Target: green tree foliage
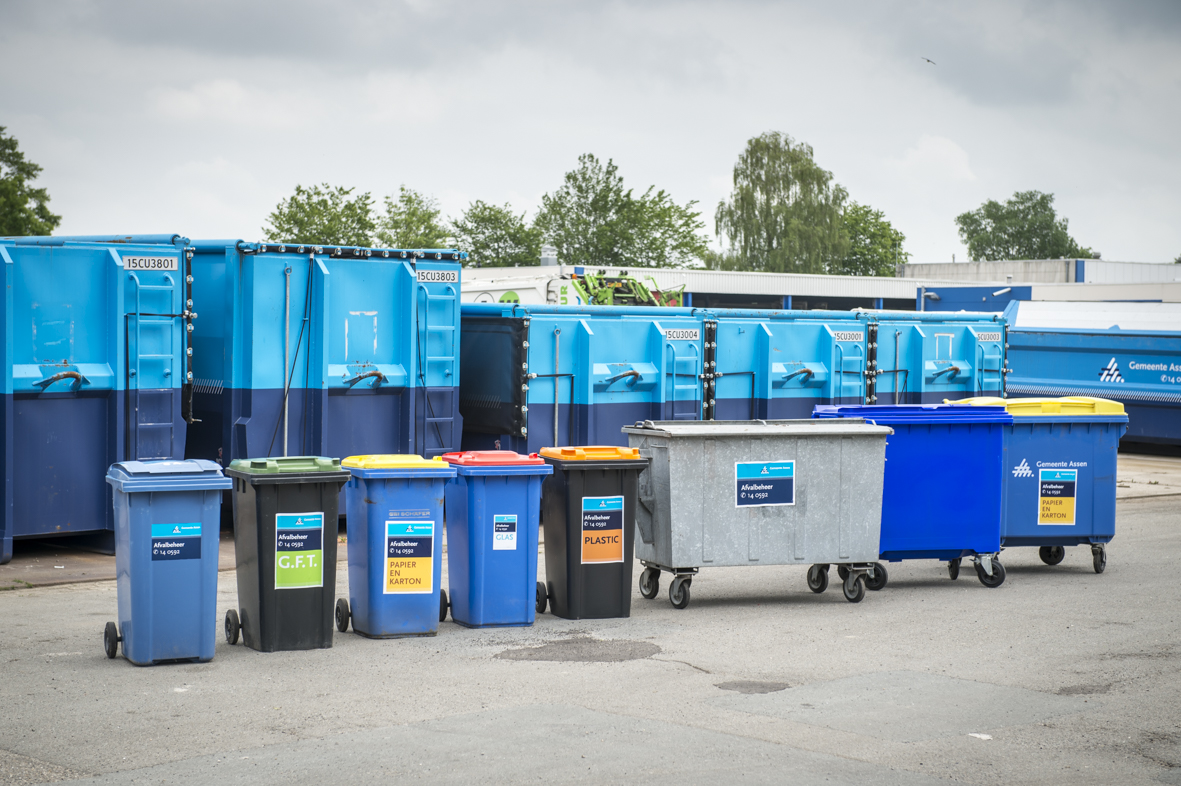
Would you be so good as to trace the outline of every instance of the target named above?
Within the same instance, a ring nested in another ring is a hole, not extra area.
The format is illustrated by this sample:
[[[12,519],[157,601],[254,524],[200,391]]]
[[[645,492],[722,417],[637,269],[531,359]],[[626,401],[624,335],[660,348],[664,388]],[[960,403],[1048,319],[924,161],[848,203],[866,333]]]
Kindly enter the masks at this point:
[[[707,250],[700,213],[694,210],[695,202],[679,205],[664,191],[650,187],[638,197],[626,188],[612,160],[603,165],[593,154],[580,155],[578,168],[566,174],[563,187],[542,197],[542,207],[535,221],[544,241],[558,248],[559,259],[565,264],[596,266],[673,267],[689,265],[702,257]]]
[[[1003,204],[989,200],[976,210],[961,214],[955,219],[961,239],[967,245],[969,257],[974,260],[1012,260],[1078,258],[1100,258],[1099,253],[1079,245],[1068,233],[1068,219],[1059,219],[1053,206],[1054,195],[1031,190],[1017,193]]]
[[[519,215],[515,214],[509,205],[501,207],[478,200],[471,204],[461,217],[451,223],[451,233],[458,249],[469,252],[469,263],[477,267],[526,265],[540,265],[541,230],[527,224],[523,213]]]
[[[848,195],[844,188],[833,182],[832,174],[814,162],[812,147],[777,132],[769,132],[749,140],[733,171],[733,190],[729,200],[719,203],[715,216],[716,231],[728,244],[736,265],[742,269],[786,273],[823,273],[838,260],[846,256],[848,242],[841,214]]]
[[[440,219],[441,212],[435,199],[401,185],[398,196],[387,196],[384,201],[386,213],[382,220],[376,237],[382,245],[392,248],[408,249],[441,248],[449,246],[449,233]]]
[[[24,154],[19,151],[17,139],[5,134],[6,128],[0,125],[0,236],[26,236],[49,235],[61,223],[61,216],[48,211],[50,196],[45,188],[32,188],[30,184],[36,179],[42,170],[40,166],[25,159]]]
[[[905,235],[892,226],[881,211],[850,201],[843,213],[844,232],[849,241],[848,250],[844,257],[830,265],[827,272],[840,275],[885,276],[891,277],[895,275],[895,265],[906,263],[910,255],[903,250]]]
[[[282,200],[268,217],[268,224],[263,227],[263,234],[268,241],[320,245],[370,246],[376,226],[373,216],[373,200],[368,192],[349,198],[355,189],[330,186],[326,183],[308,188],[297,185],[293,196]]]

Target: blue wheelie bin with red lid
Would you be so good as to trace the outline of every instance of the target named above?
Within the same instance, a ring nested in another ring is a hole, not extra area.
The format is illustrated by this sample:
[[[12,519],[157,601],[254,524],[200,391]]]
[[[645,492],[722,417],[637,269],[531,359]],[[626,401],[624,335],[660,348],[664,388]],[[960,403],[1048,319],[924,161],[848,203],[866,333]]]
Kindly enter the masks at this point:
[[[453,466],[457,474],[445,486],[449,596],[452,620],[467,627],[526,626],[534,624],[538,592],[537,571],[541,488],[544,476],[552,474],[552,467],[535,454],[524,455],[511,451],[471,451],[445,454],[442,458]]]

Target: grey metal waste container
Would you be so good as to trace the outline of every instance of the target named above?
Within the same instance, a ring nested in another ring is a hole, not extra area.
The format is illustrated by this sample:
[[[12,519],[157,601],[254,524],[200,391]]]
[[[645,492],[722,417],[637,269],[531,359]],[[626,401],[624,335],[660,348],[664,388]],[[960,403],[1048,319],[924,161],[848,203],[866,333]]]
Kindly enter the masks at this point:
[[[867,579],[872,580],[878,557],[886,439],[893,429],[858,421],[781,420],[777,421],[647,421],[623,429],[631,446],[650,459],[650,467],[640,475],[635,554],[645,567],[640,580],[641,595],[649,599],[657,596],[661,571],[672,573],[669,597],[676,608],[688,606],[690,582],[701,567],[763,565],[809,565],[808,583],[813,592],[824,592],[830,563],[841,567],[845,599],[856,603],[864,597]]]

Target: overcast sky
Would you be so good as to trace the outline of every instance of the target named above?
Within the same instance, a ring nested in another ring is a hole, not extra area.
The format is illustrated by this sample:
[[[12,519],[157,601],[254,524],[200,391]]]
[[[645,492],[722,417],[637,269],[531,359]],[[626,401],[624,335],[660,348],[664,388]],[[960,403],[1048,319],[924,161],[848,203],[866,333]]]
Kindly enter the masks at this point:
[[[1052,192],[1073,236],[1108,259],[1165,262],[1181,254],[1181,2],[892,3],[692,2],[340,2],[217,0],[190,3],[0,0],[0,120],[43,171],[63,233],[175,232],[190,236],[259,238],[268,212],[298,184],[329,182],[385,196],[403,184],[436,197],[450,216],[478,198],[530,213],[584,152],[615,160],[628,186],[665,188],[679,203],[697,199],[712,237],[716,205],[729,194],[733,164],[748,138],[775,129],[813,146],[816,159],[859,202],[876,207],[906,235],[913,262],[965,260],[953,217],[1021,189]]]

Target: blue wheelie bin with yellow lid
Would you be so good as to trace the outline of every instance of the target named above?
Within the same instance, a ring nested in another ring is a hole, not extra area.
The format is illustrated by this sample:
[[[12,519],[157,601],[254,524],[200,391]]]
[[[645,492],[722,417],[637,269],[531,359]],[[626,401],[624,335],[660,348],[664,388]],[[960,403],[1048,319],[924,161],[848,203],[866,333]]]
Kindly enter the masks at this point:
[[[1041,560],[1050,566],[1063,562],[1066,546],[1090,545],[1094,572],[1102,573],[1106,566],[1106,545],[1115,535],[1115,523],[1118,441],[1127,429],[1128,418],[1121,403],[1101,398],[1081,397],[1004,399],[981,396],[950,403],[977,406],[1003,406],[1013,417],[1013,425],[1005,427],[1005,452],[1002,539],[1003,547],[1038,547]]]
[[[446,608],[446,598],[441,593],[442,541],[444,485],[457,474],[453,466],[439,458],[425,459],[417,455],[355,455],[340,462],[353,475],[344,488],[346,497],[349,599],[339,598],[334,612],[338,631],[345,632],[351,620],[354,631],[369,638],[394,638],[436,635]]]

